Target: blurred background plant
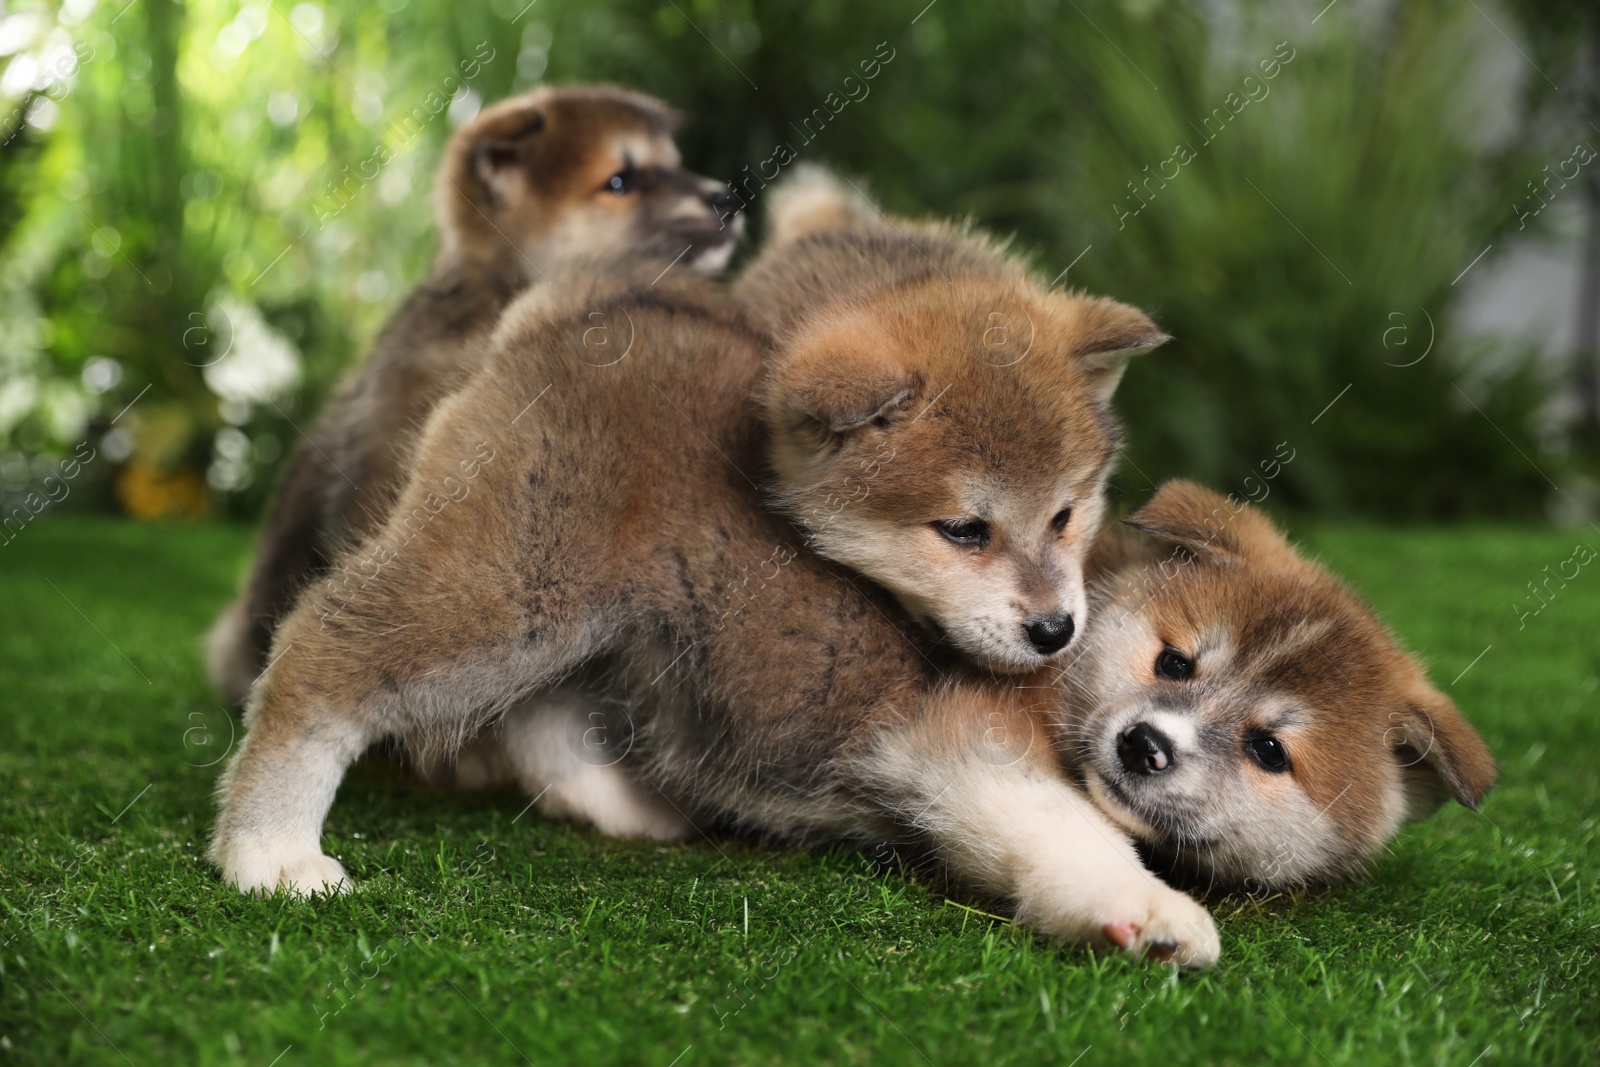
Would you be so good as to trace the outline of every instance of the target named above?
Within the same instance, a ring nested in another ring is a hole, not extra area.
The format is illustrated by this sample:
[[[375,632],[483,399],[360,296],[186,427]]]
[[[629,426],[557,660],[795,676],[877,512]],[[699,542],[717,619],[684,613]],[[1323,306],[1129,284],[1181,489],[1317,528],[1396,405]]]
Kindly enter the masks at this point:
[[[997,4],[596,0],[384,0],[376,5],[69,0],[7,7],[0,24],[0,364],[0,498],[8,515],[85,440],[95,455],[72,480],[69,506],[115,507],[142,517],[255,514],[271,490],[276,464],[432,257],[428,182],[445,136],[483,103],[545,81],[614,80],[666,97],[691,116],[680,140],[694,169],[742,184],[760,218],[759,173],[778,145],[862,177],[892,211],[968,216],[1017,238],[1046,276],[1148,307],[1177,340],[1134,365],[1120,402],[1130,434],[1120,481],[1132,493],[1177,473],[1257,496],[1269,469],[1274,506],[1388,518],[1551,515],[1569,521],[1593,512],[1594,429],[1582,391],[1593,335],[1580,329],[1579,253],[1600,197],[1599,128],[1596,18],[1587,4],[1220,0],[1034,0]],[[1552,248],[1572,292],[1560,330],[1530,333],[1515,327],[1519,248]],[[860,80],[858,63],[888,57],[876,79]]]

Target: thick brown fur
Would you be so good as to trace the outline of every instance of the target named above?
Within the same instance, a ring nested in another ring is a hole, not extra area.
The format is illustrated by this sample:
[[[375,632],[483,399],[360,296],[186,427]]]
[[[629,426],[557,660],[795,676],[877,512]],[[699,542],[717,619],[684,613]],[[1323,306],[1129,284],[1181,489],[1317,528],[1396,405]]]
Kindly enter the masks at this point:
[[[807,529],[810,547],[888,587],[913,616],[938,628],[960,654],[998,671],[1034,670],[1056,654],[1031,636],[1040,622],[1058,624],[1068,638],[1087,610],[1080,568],[1101,521],[1103,481],[1120,437],[1107,405],[1130,356],[1168,339],[1143,312],[1111,300],[1052,290],[1030,279],[1024,265],[990,238],[949,224],[887,218],[860,193],[811,168],[774,192],[775,234],[763,255],[737,281],[734,294],[784,351],[765,388],[776,505]],[[935,526],[942,521],[980,525],[982,539],[956,545]]]
[[[1448,796],[1474,809],[1495,779],[1495,763],[1483,741],[1364,602],[1325,570],[1300,556],[1259,510],[1190,482],[1170,482],[1125,521],[1144,536],[1135,539],[1107,530],[1095,554],[1095,622],[1066,670],[1070,710],[1062,742],[1102,807],[1122,825],[1194,875],[1217,882],[1266,889],[1327,881],[1353,873],[1377,855],[1402,822],[1427,816]],[[1158,660],[1170,650],[1190,665],[1188,678],[1162,677]],[[1251,753],[1264,737],[1272,739],[1285,764],[1273,769]]]
[[[838,337],[841,322],[872,328],[876,312],[897,329],[890,377],[912,380],[919,407],[840,426],[820,398],[848,396],[857,358],[826,364],[799,332],[775,349],[724,294],[682,270],[658,277],[625,261],[575,271],[560,287],[527,295],[503,318],[484,367],[436,409],[419,444],[410,482],[383,527],[301,598],[277,631],[271,663],[250,694],[248,732],[223,781],[212,854],[229,882],[247,891],[344,889],[344,869],[319,850],[320,829],[346,765],[374,739],[395,735],[418,747],[452,747],[525,698],[578,671],[603,680],[632,717],[628,766],[658,809],[688,825],[729,824],[789,839],[878,837],[897,828],[922,834],[957,878],[1011,903],[1022,920],[1053,936],[1206,966],[1220,950],[1213,922],[1197,904],[1153,878],[1118,831],[1061,774],[1047,734],[1057,706],[1047,675],[1037,669],[1002,678],[971,666],[913,624],[873,580],[805,550],[807,540],[837,551],[843,517],[882,493],[888,513],[906,515],[932,500],[938,517],[974,483],[996,508],[993,543],[1017,541],[991,580],[1021,588],[1026,563],[1072,569],[1092,538],[1113,431],[1103,409],[1117,361],[1161,336],[1138,312],[1004,278],[986,245],[949,230],[917,230],[912,254],[884,234],[903,223],[853,221],[860,263],[814,296],[818,335]],[[990,362],[980,334],[995,300],[1036,316],[1037,343],[1024,361]],[[807,440],[815,450],[785,519],[764,507],[769,470],[754,457],[800,453]],[[889,264],[927,255],[942,288],[870,285],[870,257],[881,253]],[[865,478],[871,494],[819,516],[815,484],[845,489],[846,469]],[[597,321],[634,339],[627,359],[599,361],[589,342]],[[773,360],[768,412],[782,416],[774,440],[749,401]],[[901,537],[932,559],[924,520],[893,533],[878,518],[867,537]],[[768,250],[786,263],[838,250],[802,237]],[[1037,412],[981,424],[995,395]],[[1050,519],[1064,499],[1083,512],[1058,528]],[[864,449],[880,458],[876,474],[849,462]],[[1015,426],[1044,436],[1009,447]],[[1104,331],[1108,315],[1139,329]],[[796,410],[827,428],[795,427]],[[957,477],[939,498],[938,470]],[[1041,531],[1007,524],[1025,514]]]
[[[638,254],[652,260],[688,254],[685,263],[713,272],[725,264],[741,226],[725,186],[682,170],[671,136],[680,116],[654,98],[602,85],[540,88],[489,107],[453,133],[438,171],[434,205],[441,246],[429,279],[412,293],[383,330],[370,357],[352,377],[290,460],[242,597],[225,609],[207,642],[208,673],[221,694],[238,702],[263,664],[274,626],[305,584],[324,573],[331,559],[378,528],[405,482],[414,438],[438,401],[463,383],[477,367],[493,324],[519,291],[543,281],[546,265],[573,254]]]

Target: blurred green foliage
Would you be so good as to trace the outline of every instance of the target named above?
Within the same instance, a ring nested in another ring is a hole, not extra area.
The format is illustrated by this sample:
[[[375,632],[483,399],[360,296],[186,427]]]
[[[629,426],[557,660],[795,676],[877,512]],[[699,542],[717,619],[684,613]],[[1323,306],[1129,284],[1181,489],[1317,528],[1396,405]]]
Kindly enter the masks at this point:
[[[1292,507],[1391,516],[1536,513],[1551,490],[1544,478],[1575,462],[1539,414],[1558,384],[1542,377],[1530,355],[1460,335],[1458,277],[1487,246],[1503,251],[1525,183],[1583,139],[1566,99],[1528,68],[1505,69],[1506,30],[1529,25],[1530,66],[1561,70],[1578,56],[1578,19],[1544,17],[1528,5],[1240,3],[1197,6],[1173,0],[1023,0],[1000,4],[862,4],[736,0],[498,0],[476,5],[394,0],[368,5],[72,0],[63,5],[17,6],[0,23],[0,103],[11,116],[0,163],[0,493],[24,490],[40,465],[86,437],[100,444],[80,500],[118,469],[207,472],[212,498],[236,515],[260,508],[276,463],[432,256],[429,177],[448,129],[482,103],[543,81],[612,80],[666,97],[690,116],[680,140],[690,166],[744,188],[759,218],[762,179],[778,146],[855,174],[895,212],[967,216],[1016,238],[1050,276],[1149,308],[1176,341],[1136,363],[1120,398],[1130,437],[1120,479],[1132,491],[1176,473]],[[159,511],[161,484],[148,479],[118,494],[124,506]],[[1286,441],[1294,456],[1263,490],[1262,472]]]

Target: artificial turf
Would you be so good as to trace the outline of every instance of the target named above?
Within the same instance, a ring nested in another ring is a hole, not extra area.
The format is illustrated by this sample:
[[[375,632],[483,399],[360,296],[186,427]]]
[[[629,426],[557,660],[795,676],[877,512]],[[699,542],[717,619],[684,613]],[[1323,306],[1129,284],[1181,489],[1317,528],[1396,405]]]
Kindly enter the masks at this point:
[[[1052,946],[851,849],[806,853],[720,838],[675,848],[613,841],[527,813],[517,796],[435,792],[359,767],[339,793],[324,843],[360,879],[357,893],[332,900],[247,899],[222,886],[204,859],[214,785],[233,722],[202,680],[197,636],[233,589],[251,534],[222,526],[159,527],[67,516],[30,525],[0,552],[0,1059],[32,1063],[323,1065],[354,1063],[859,1063],[954,1064],[1419,1063],[1595,1063],[1600,1057],[1600,830],[1600,571],[1585,566],[1536,616],[1517,617],[1535,582],[1600,534],[1497,528],[1411,530],[1319,527],[1300,538],[1376,604],[1486,736],[1503,776],[1480,815],[1455,807],[1402,833],[1366,881],[1292,899],[1215,898],[1224,956],[1216,970],[1192,977]]]

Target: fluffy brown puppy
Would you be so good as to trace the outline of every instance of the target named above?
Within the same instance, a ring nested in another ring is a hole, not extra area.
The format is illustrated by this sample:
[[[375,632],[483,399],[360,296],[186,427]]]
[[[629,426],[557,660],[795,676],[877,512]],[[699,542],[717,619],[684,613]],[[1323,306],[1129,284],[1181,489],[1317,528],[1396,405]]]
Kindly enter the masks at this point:
[[[264,663],[273,628],[303,586],[326,571],[328,563],[380,525],[406,480],[413,441],[434,405],[477,369],[492,327],[516,293],[543,281],[550,262],[573,254],[607,253],[682,261],[709,274],[723,269],[744,221],[733,214],[734,199],[723,184],[684,171],[670,135],[680,116],[654,98],[605,86],[543,87],[488,107],[452,135],[437,174],[434,207],[441,245],[431,275],[405,302],[383,330],[371,355],[325,412],[306,443],[291,457],[243,594],[223,612],[207,641],[207,673],[220,694],[237,703]]]
[[[1474,809],[1496,778],[1495,762],[1480,737],[1364,603],[1330,573],[1299,556],[1259,510],[1191,483],[1170,482],[1125,522],[1146,535],[1135,541],[1109,530],[1097,546],[1094,621],[1068,665],[1064,748],[1102,810],[1168,860],[1200,878],[1267,889],[1325,882],[1356,872],[1382,849],[1404,821],[1428,817],[1447,796]]]
[[[959,879],[1013,904],[1022,920],[1055,937],[1207,965],[1220,949],[1209,915],[1143,869],[1129,841],[1062,775],[1047,732],[1058,707],[1046,672],[1072,636],[1058,615],[1082,620],[1081,558],[1092,542],[1115,432],[1104,404],[1129,355],[1163,338],[1139,311],[1033,284],[985,240],[942,226],[881,219],[837,205],[843,224],[816,231],[784,226],[749,282],[816,258],[811,310],[775,351],[718,289],[680,270],[661,277],[613,263],[530,293],[503,320],[484,368],[438,407],[421,440],[412,478],[382,530],[342,560],[335,580],[307,592],[277,630],[272,661],[250,694],[247,734],[224,777],[212,854],[228,882],[246,891],[343,889],[345,870],[320,849],[321,828],[347,764],[377,738],[397,735],[416,747],[450,747],[520,700],[588,664],[638,715],[630,788],[620,767],[609,780],[647,832],[667,813],[798,839],[920,832]],[[931,563],[925,574],[858,574],[802,548],[808,539],[834,558],[888,560],[887,538]],[[786,500],[803,530],[764,507],[762,455],[770,448],[777,468],[801,474]],[[1032,329],[1024,357],[995,359],[993,314]],[[770,359],[770,433],[748,405]],[[626,358],[596,358],[594,329],[630,339]],[[899,598],[950,637],[938,643],[904,621]],[[948,653],[952,646],[1017,674],[1001,678]],[[974,572],[1010,593],[973,592]]]
[[[1382,850],[1402,822],[1428,817],[1445,797],[1475,808],[1495,779],[1495,764],[1479,736],[1366,606],[1328,572],[1301,557],[1259,511],[1192,483],[1170,482],[1120,526],[1103,529],[1090,560],[1091,622],[1059,673],[1065,709],[1055,726],[1067,773],[1084,782],[1102,812],[1153,852],[1162,866],[1214,884],[1266,891],[1330,882],[1357,872]],[[670,809],[651,821],[628,820],[623,788],[606,773],[614,765],[633,776],[629,707],[597,703],[569,689],[558,698],[520,705],[471,752],[482,779],[520,784],[546,813],[589,821],[604,832],[669,838],[690,828]]]

